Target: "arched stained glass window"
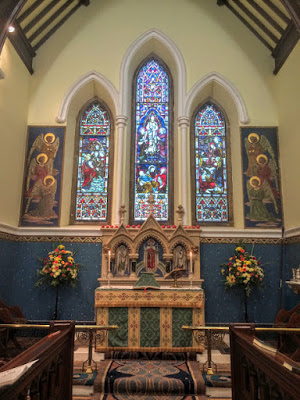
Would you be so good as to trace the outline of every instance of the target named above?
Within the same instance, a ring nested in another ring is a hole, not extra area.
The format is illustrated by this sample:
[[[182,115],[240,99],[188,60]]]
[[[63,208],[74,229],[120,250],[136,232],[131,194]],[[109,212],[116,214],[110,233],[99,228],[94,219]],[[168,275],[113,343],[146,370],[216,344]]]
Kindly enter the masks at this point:
[[[146,220],[149,214],[150,207],[148,201],[150,192],[153,192],[154,200],[153,214],[158,221],[168,221],[169,217],[170,203],[170,79],[166,70],[160,62],[155,58],[151,58],[144,63],[137,73],[135,84],[135,136],[134,140],[135,144],[134,175],[134,207],[133,220],[138,221]]]
[[[75,215],[74,217],[75,221],[106,221],[108,216],[108,188],[109,166],[109,153],[111,129],[111,123],[108,111],[96,100],[82,112],[79,124],[79,145],[78,158],[77,181],[76,198]]]
[[[226,128],[225,119],[220,110],[213,103],[206,103],[197,113],[195,117],[194,128],[195,164],[195,189],[196,197],[195,201],[196,213],[196,222],[229,222],[228,193],[228,177],[227,164],[226,141]]]

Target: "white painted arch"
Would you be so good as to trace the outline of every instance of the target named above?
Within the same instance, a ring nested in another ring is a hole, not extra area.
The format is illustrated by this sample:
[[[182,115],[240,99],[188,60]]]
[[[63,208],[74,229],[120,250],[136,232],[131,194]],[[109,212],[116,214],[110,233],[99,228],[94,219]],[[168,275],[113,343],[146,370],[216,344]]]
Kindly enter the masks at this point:
[[[107,91],[111,98],[115,109],[116,115],[118,115],[120,110],[120,104],[119,93],[111,82],[101,74],[95,71],[90,71],[82,76],[75,82],[73,84],[69,89],[66,94],[61,104],[60,109],[56,118],[57,123],[65,123],[67,118],[69,107],[74,97],[82,87],[93,80],[97,82]]]
[[[156,29],[152,29],[144,33],[131,44],[126,53],[121,64],[120,75],[121,110],[123,115],[130,115],[130,108],[131,102],[127,95],[130,91],[132,79],[132,69],[138,67],[135,60],[138,53],[143,54],[142,58],[146,57],[143,50],[149,45],[149,53],[151,53],[155,42],[166,49],[171,56],[173,63],[176,67],[177,75],[175,78],[178,84],[178,91],[175,95],[175,97],[178,102],[178,114],[181,115],[183,111],[183,107],[186,96],[186,69],[184,60],[180,51],[173,41],[163,33]]]
[[[205,86],[212,82],[216,82],[222,86],[229,94],[232,98],[236,106],[237,111],[240,123],[244,124],[248,124],[250,121],[245,103],[241,95],[236,87],[227,79],[220,74],[216,72],[212,72],[202,77],[199,81],[194,84],[187,96],[183,115],[187,116],[191,116],[194,110],[192,109],[194,101],[198,94],[203,90]]]

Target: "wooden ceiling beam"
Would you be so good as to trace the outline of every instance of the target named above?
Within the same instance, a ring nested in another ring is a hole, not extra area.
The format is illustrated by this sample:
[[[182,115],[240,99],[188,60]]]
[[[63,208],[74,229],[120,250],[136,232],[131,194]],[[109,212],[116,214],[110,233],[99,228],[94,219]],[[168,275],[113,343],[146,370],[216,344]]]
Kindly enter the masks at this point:
[[[279,42],[272,54],[275,60],[275,68],[273,72],[276,75],[282,66],[297,43],[300,37],[300,33],[297,30],[292,20],[290,22]]]
[[[281,0],[281,1],[284,5],[289,13],[295,25],[297,30],[300,32],[300,0]]]
[[[0,55],[2,50],[5,40],[7,36],[8,28],[14,21],[24,4],[25,4],[26,0],[1,0],[0,7]]]
[[[279,41],[279,40],[263,23],[255,16],[251,13],[249,9],[242,4],[240,0],[232,0],[234,4],[248,16],[262,31],[266,33],[266,34],[273,42],[277,44]]]
[[[31,35],[28,39],[31,44],[37,36],[38,37],[50,24],[52,24],[60,15],[60,14],[64,12],[75,0],[67,0],[67,2],[65,3],[53,14]]]
[[[289,19],[276,5],[271,2],[273,1],[267,0],[262,0],[277,16],[287,24],[288,24],[290,20]]]
[[[57,0],[52,0],[51,3],[50,3],[34,18],[33,18],[31,22],[26,25],[23,29],[23,30],[25,34],[35,26],[47,13],[51,11],[51,9],[57,5]]]
[[[236,9],[226,2],[223,4],[235,15],[261,42],[272,52],[275,49],[255,30],[248,22],[248,21],[243,18],[236,10]]]
[[[25,35],[17,20],[16,19],[14,23],[15,31],[9,34],[8,35],[9,40],[10,40],[14,47],[16,51],[20,57],[30,73],[33,74],[33,68],[32,66],[33,58],[36,54]]]
[[[72,14],[76,12],[83,4],[79,3],[77,3],[62,19],[44,36],[42,38],[33,48],[35,52],[38,48],[39,48],[56,32],[63,24],[65,22],[70,18]]]
[[[41,5],[45,0],[37,0],[23,13],[18,17],[18,22],[20,23],[24,21],[31,13],[35,11],[35,9]]]
[[[269,24],[273,26],[273,28],[277,30],[281,35],[284,33],[284,29],[272,18],[271,17],[268,13],[253,0],[248,0],[248,3],[265,19]]]

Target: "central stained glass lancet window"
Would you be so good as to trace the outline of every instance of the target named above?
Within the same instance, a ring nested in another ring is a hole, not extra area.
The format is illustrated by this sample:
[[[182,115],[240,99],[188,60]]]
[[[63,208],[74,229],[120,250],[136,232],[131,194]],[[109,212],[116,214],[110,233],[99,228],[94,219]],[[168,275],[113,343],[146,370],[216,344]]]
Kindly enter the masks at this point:
[[[98,102],[93,102],[83,113],[80,120],[79,147],[79,159],[77,175],[76,217],[76,221],[105,221],[107,217],[108,187],[109,145],[110,141],[111,125],[108,113]]]
[[[167,72],[159,62],[154,58],[149,60],[142,66],[137,75],[136,81],[135,130],[135,168],[134,201],[134,220],[146,220],[149,214],[150,208],[148,201],[149,195],[152,191],[154,197],[153,216],[160,221],[167,221],[169,217],[168,213],[169,205],[169,117],[170,99],[169,78]]]
[[[196,172],[196,222],[228,222],[228,191],[227,178],[225,120],[222,114],[215,105],[211,103],[207,103],[200,109],[195,118],[195,162]]]

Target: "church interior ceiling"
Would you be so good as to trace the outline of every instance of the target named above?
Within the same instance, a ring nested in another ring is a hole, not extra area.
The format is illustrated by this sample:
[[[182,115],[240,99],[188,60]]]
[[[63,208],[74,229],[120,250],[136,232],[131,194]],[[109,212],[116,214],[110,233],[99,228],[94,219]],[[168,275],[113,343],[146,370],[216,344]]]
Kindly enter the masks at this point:
[[[224,14],[227,9],[235,15],[237,24],[243,23],[268,50],[275,61],[274,74],[276,74],[282,66],[299,39],[300,33],[300,0],[215,0],[215,6],[224,8]],[[25,0],[13,22],[15,28],[15,32],[7,34],[29,71],[33,73],[32,61],[43,44],[76,12],[80,12],[82,6],[92,6],[94,0]],[[199,8],[201,5],[201,1],[199,1]]]

